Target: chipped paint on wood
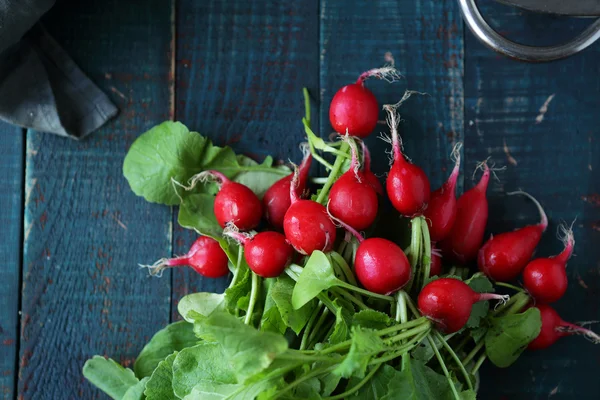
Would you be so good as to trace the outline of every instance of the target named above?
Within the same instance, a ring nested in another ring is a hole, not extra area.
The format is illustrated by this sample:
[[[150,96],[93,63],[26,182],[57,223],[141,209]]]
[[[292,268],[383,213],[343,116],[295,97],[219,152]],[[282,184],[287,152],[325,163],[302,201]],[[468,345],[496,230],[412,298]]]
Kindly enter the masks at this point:
[[[575,231],[577,256],[572,258],[568,266],[569,284],[565,297],[555,304],[558,312],[573,321],[600,319],[598,292],[592,290],[597,276],[591,273],[597,267],[590,262],[600,259],[600,249],[594,223],[600,220],[600,208],[595,206],[592,194],[600,192],[600,179],[595,172],[599,166],[600,146],[595,138],[600,134],[597,108],[600,89],[598,66],[600,47],[594,46],[574,57],[552,63],[536,64],[521,63],[498,55],[481,44],[468,31],[465,35],[465,120],[475,122],[465,126],[465,169],[472,169],[476,162],[490,157],[497,166],[507,165],[506,170],[496,171],[500,182],[491,182],[488,190],[489,210],[488,234],[511,230],[528,223],[537,223],[538,216],[534,206],[524,199],[508,198],[504,192],[522,189],[536,197],[548,213],[550,225],[540,244],[536,254],[542,256],[557,254],[563,247],[554,233],[559,222],[577,220]],[[527,352],[510,368],[498,369],[488,365],[481,369],[480,397],[525,400],[546,398],[553,393],[552,398],[571,399],[586,398],[600,390],[599,382],[594,376],[600,357],[600,348],[574,338],[562,341],[544,352]],[[492,16],[507,36],[524,43],[553,44],[562,42],[584,25],[583,21],[531,14],[517,17],[509,15],[512,8],[490,2],[478,2],[484,16]],[[535,382],[525,371],[533,371]],[[564,373],[567,362],[569,374]]]
[[[168,73],[171,62],[168,56],[171,27],[167,17],[171,8],[170,1],[153,0],[140,4],[115,0],[94,0],[81,3],[74,1],[59,2],[47,16],[45,26],[81,67],[121,107],[119,116],[87,139],[76,141],[31,131],[27,135],[25,233],[23,256],[22,336],[20,346],[18,382],[19,396],[24,399],[101,399],[99,391],[81,377],[81,368],[85,360],[96,354],[109,354],[117,360],[133,360],[149,337],[169,322],[170,279],[152,280],[138,270],[137,263],[150,261],[163,256],[170,248],[170,209],[148,203],[132,194],[122,176],[122,160],[129,145],[140,133],[167,118],[169,111]],[[141,104],[150,102],[152,107],[144,108]],[[73,379],[64,380],[65,373]]]
[[[21,246],[23,191],[24,157],[24,139],[23,130],[9,125],[0,121],[0,187],[0,260],[0,325],[0,398],[12,399],[16,392],[14,385],[15,381],[17,356],[19,299],[20,295],[19,282],[21,259]]]

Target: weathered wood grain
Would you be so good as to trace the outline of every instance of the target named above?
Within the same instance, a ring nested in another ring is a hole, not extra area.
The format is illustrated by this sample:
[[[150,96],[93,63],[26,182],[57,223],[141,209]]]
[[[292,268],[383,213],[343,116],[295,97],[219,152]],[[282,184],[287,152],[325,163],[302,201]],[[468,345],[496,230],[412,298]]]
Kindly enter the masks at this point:
[[[476,161],[489,157],[499,166],[507,166],[506,170],[497,172],[500,181],[490,184],[490,232],[509,230],[537,220],[534,206],[523,199],[507,199],[504,193],[520,188],[537,197],[548,211],[551,223],[537,254],[546,256],[560,251],[562,245],[555,237],[557,225],[562,219],[569,223],[575,220],[576,254],[568,266],[569,288],[565,297],[556,304],[556,308],[568,321],[600,320],[600,263],[600,249],[597,244],[600,239],[600,151],[598,115],[599,71],[600,47],[593,46],[582,53],[566,60],[544,64],[524,64],[497,55],[480,44],[467,32],[465,46],[465,112],[467,168],[472,169]],[[481,395],[483,399],[570,399],[593,398],[600,390],[600,382],[595,376],[600,358],[600,349],[581,338],[564,338],[549,350],[536,353],[525,353],[516,364],[505,370],[489,367],[483,369]],[[532,44],[557,44],[574,36],[587,21],[536,16],[508,7],[495,5],[484,8],[484,14],[492,24],[513,39]]]
[[[106,354],[129,367],[145,342],[169,321],[170,279],[150,279],[137,266],[137,262],[150,262],[170,252],[171,238],[170,210],[135,197],[122,175],[121,168],[126,151],[138,134],[169,117],[170,103],[170,57],[171,53],[170,2],[161,0],[140,2],[95,0],[86,2],[64,1],[56,6],[45,21],[49,30],[87,74],[109,94],[121,109],[120,116],[88,139],[78,142],[37,132],[27,132],[26,193],[30,194],[25,210],[23,270],[23,305],[19,381],[19,396],[23,399],[89,399],[106,397],[84,380],[81,371],[84,361],[95,354]]]
[[[15,393],[16,359],[18,340],[18,317],[20,288],[19,281],[21,258],[22,221],[24,158],[24,135],[22,129],[0,122],[0,227],[0,373],[0,399],[12,399]]]
[[[405,89],[427,92],[428,96],[415,96],[405,103],[399,110],[404,120],[400,129],[407,155],[424,168],[430,178],[433,189],[439,187],[446,178],[452,166],[449,155],[453,144],[463,138],[463,103],[462,24],[455,2],[451,0],[437,1],[422,0],[411,2],[385,1],[370,2],[360,1],[336,1],[322,0],[321,5],[321,26],[320,30],[321,58],[321,135],[327,135],[332,131],[328,116],[329,104],[336,91],[344,85],[355,82],[361,72],[384,65],[384,54],[389,52],[394,57],[397,69],[405,78],[393,84],[372,80],[365,83],[376,95],[380,104],[393,104],[400,100]],[[379,132],[375,132],[367,141],[374,154],[374,171],[380,175],[389,170],[388,160],[382,153],[390,147],[377,138]],[[387,126],[380,125],[380,132],[389,132]],[[386,118],[382,111],[380,120]]]
[[[217,145],[228,145],[259,160],[268,154],[283,160],[300,160],[298,145],[303,139],[304,132],[300,121],[303,115],[302,87],[306,86],[315,94],[318,90],[319,75],[318,46],[318,0],[296,2],[280,1],[206,1],[180,0],[177,6],[176,118],[195,130],[212,138]],[[176,303],[188,291],[222,291],[226,286],[227,279],[204,279],[188,269],[174,270],[173,295],[173,317],[177,318]],[[174,226],[174,252],[180,254],[186,252],[197,235],[178,227],[175,215]]]

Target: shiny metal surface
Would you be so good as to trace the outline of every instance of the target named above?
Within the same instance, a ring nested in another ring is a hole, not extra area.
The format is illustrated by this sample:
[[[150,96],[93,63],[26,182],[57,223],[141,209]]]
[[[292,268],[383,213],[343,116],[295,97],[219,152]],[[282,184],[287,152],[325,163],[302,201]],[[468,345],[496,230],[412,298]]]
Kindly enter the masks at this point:
[[[530,62],[544,62],[566,58],[583,50],[600,38],[600,19],[596,20],[584,31],[578,36],[569,42],[554,46],[539,47],[523,45],[509,40],[496,32],[484,19],[478,9],[475,0],[458,0],[465,23],[477,38],[483,43],[494,50],[509,57]]]
[[[536,12],[570,16],[579,16],[583,17],[600,16],[600,0],[495,0],[498,2]]]

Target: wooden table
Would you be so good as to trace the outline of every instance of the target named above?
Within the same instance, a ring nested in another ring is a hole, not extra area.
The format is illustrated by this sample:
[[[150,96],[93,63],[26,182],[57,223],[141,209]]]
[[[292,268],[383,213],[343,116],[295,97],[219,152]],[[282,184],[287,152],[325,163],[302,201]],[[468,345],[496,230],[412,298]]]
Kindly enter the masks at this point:
[[[552,224],[539,249],[540,256],[556,253],[561,246],[554,233],[559,221],[575,221],[576,255],[568,267],[569,290],[556,308],[572,321],[600,319],[600,195],[600,142],[599,137],[600,43],[565,61],[534,65],[509,60],[486,49],[464,28],[455,0],[375,1],[309,0],[291,1],[145,0],[61,1],[44,20],[49,30],[96,83],[107,92],[121,109],[119,117],[84,141],[79,142],[4,125],[0,125],[0,222],[0,396],[5,399],[82,399],[105,398],[82,378],[81,367],[86,359],[97,353],[111,356],[128,366],[153,333],[177,317],[176,302],[189,291],[221,291],[226,281],[204,279],[182,268],[157,279],[149,279],[136,265],[167,255],[183,253],[195,236],[176,226],[174,209],[148,203],[132,194],[120,171],[124,154],[137,136],[160,121],[175,118],[215,140],[260,158],[268,154],[284,159],[299,159],[297,144],[303,138],[301,89],[304,85],[319,99],[318,122],[321,134],[329,134],[328,103],[337,88],[353,81],[360,72],[383,63],[384,54],[390,51],[405,79],[393,85],[375,81],[368,83],[381,103],[396,102],[407,87],[430,95],[411,99],[403,108],[402,132],[407,154],[423,166],[437,188],[450,170],[449,152],[455,141],[464,141],[464,167],[460,189],[473,186],[471,175],[477,161],[488,158],[506,170],[497,171],[498,181],[490,185],[490,232],[512,229],[537,220],[535,208],[523,198],[506,198],[505,192],[521,188],[536,196],[547,209]],[[600,349],[580,338],[568,338],[543,353],[527,353],[509,370],[483,369],[482,399],[569,399],[598,398]],[[492,23],[510,37],[539,45],[566,41],[588,22],[530,15],[494,3],[483,8]],[[385,171],[387,158],[375,156],[375,170]],[[374,137],[368,141],[381,155],[385,145]]]

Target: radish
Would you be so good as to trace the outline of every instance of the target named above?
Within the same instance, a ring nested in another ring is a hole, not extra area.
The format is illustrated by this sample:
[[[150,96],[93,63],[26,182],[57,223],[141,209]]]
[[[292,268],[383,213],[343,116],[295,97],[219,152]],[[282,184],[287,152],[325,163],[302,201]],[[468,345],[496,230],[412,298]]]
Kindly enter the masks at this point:
[[[595,344],[600,344],[600,336],[592,331],[577,325],[564,321],[554,309],[548,305],[539,304],[534,306],[540,310],[542,325],[539,335],[527,346],[531,350],[535,350],[544,349],[549,347],[562,337],[573,335],[582,335]]]
[[[290,187],[290,194],[291,204],[284,217],[284,221],[283,225],[285,236],[292,246],[300,253],[304,255],[309,255],[316,250],[327,252],[332,249],[336,238],[336,227],[329,217],[328,213],[325,207],[319,203],[311,200],[303,200],[299,199],[296,191],[297,184],[299,177],[296,169]]]
[[[388,123],[390,127],[392,138],[391,140],[393,149],[393,163],[388,175],[386,182],[386,187],[388,196],[394,208],[406,217],[413,217],[421,215],[426,208],[430,197],[430,183],[424,171],[419,167],[407,161],[401,151],[401,145],[398,130],[398,125],[396,109],[397,105],[385,105],[384,108],[388,113]]]
[[[459,174],[460,164],[460,149],[461,145],[460,143],[455,146],[452,154],[455,155],[455,165],[447,181],[438,189],[432,193],[426,210],[424,215],[428,223],[430,236],[432,241],[441,241],[448,235],[455,221],[457,210],[456,189],[457,179]]]
[[[331,101],[329,112],[329,116],[330,122],[334,130],[340,134],[346,134],[363,138],[368,136],[375,128],[378,120],[379,112],[379,107],[376,99],[373,93],[364,85],[364,81],[370,77],[376,77],[380,79],[394,80],[399,76],[393,67],[385,67],[378,69],[374,69],[367,71],[360,75],[356,83],[347,85],[338,90]]]
[[[524,192],[513,192],[508,195],[519,194],[526,196],[533,201],[536,205],[540,214],[540,223],[524,227],[511,232],[502,233],[490,238],[479,251],[478,256],[478,264],[479,270],[483,272],[490,278],[497,281],[505,282],[514,280],[523,270],[531,258],[541,238],[542,234],[546,229],[548,224],[548,219],[543,209],[537,200],[530,195]]]
[[[198,273],[206,277],[215,278],[221,277],[227,275],[229,271],[228,266],[228,260],[227,256],[217,241],[207,236],[201,236],[195,241],[186,255],[170,259],[164,258],[159,260],[152,265],[141,265],[139,267],[148,268],[150,275],[160,277],[166,268],[179,266],[189,266]]]
[[[441,278],[433,281],[424,286],[418,297],[418,306],[421,313],[434,322],[439,331],[447,334],[459,331],[467,322],[470,316],[473,304],[480,301],[496,299],[506,302],[510,296],[490,293],[478,293],[474,291],[466,284],[458,279],[450,278]]]
[[[217,182],[219,186],[219,190],[215,198],[214,205],[214,213],[217,221],[223,229],[230,223],[235,224],[239,229],[244,231],[253,229],[259,224],[262,217],[262,205],[260,200],[252,190],[244,185],[230,180],[223,174],[214,170],[208,170],[200,173],[192,177],[187,188],[189,190],[193,188],[197,182],[205,182],[209,180],[213,180]]]
[[[382,196],[384,195],[383,187],[380,181],[377,177],[371,170],[371,158],[370,153],[364,141],[361,141],[362,152],[363,156],[363,172],[366,182],[374,189],[376,193]]]
[[[234,226],[230,225],[225,229],[224,234],[235,239],[244,246],[244,257],[250,269],[259,276],[266,278],[270,278],[279,276],[291,261],[294,252],[292,247],[283,234],[272,231],[265,231],[252,235],[240,233]]]
[[[460,196],[457,202],[457,209],[455,221],[447,238],[439,243],[444,257],[446,259],[464,264],[475,259],[483,241],[488,215],[488,205],[486,193],[490,177],[490,169],[484,161],[477,168],[483,168],[484,172],[478,184]]]
[[[359,242],[355,257],[354,266],[354,270],[359,282],[368,290],[375,293],[387,295],[395,292],[401,289],[410,281],[412,273],[410,264],[405,254],[399,246],[389,240],[381,238],[372,238],[364,239],[360,233],[344,222],[334,217],[331,218],[337,222],[349,232],[356,237]]]
[[[360,169],[356,146],[353,140],[347,137],[344,139],[350,143],[352,154],[350,168],[332,185],[329,195],[328,209],[332,215],[357,230],[361,230],[370,226],[374,221],[377,215],[378,207],[378,200],[376,192],[373,188],[367,181],[364,174]]]
[[[536,301],[546,303],[551,303],[560,299],[566,291],[568,282],[566,272],[566,265],[573,252],[574,244],[574,238],[572,230],[562,227],[565,232],[564,242],[565,246],[563,251],[559,255],[546,258],[538,258],[528,263],[523,272],[524,287]]]
[[[284,217],[286,212],[291,205],[290,192],[290,184],[293,177],[293,173],[274,183],[266,192],[263,198],[263,207],[265,211],[265,216],[269,224],[274,228],[278,230],[282,230]],[[312,160],[311,152],[307,152],[299,168],[299,179],[297,191],[300,196],[305,189]]]
[[[430,277],[440,275],[442,272],[442,256],[439,250],[440,249],[435,248],[433,244],[432,245],[431,255],[430,272]]]

